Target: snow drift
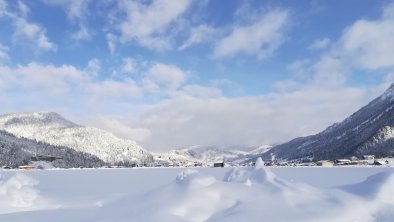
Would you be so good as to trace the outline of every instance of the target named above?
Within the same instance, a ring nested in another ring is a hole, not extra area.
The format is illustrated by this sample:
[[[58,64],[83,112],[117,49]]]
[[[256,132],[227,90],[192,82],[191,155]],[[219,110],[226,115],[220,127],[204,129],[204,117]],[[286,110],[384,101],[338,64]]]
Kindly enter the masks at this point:
[[[386,221],[394,221],[394,172],[389,168],[384,168],[378,173],[373,173],[361,180],[345,185],[324,188],[279,177],[271,168],[264,167],[264,163],[259,159],[254,168],[232,168],[222,176],[222,180],[215,173],[216,169],[187,169],[180,171],[171,181],[163,180],[163,173],[174,169],[162,169],[160,174],[158,169],[123,170],[124,175],[139,171],[140,175],[150,176],[144,183],[153,189],[146,189],[142,193],[130,187],[128,193],[123,191],[113,191],[113,194],[105,196],[98,192],[95,198],[91,197],[92,193],[88,194],[86,203],[79,196],[77,201],[67,203],[56,195],[51,197],[62,206],[54,210],[46,205],[40,208],[31,207],[40,203],[41,194],[34,187],[37,181],[24,176],[16,175],[0,184],[0,221],[50,221],[55,217],[60,221],[90,221],[94,222],[103,221],[119,222],[134,221],[188,221],[192,222],[203,221],[315,221],[321,222],[336,221],[342,222],[355,221],[359,222]],[[303,168],[287,168],[282,170],[304,173]],[[18,190],[18,197],[11,196],[9,192],[10,188]],[[96,170],[87,175],[99,175],[100,170]],[[93,189],[88,184],[84,189]],[[112,182],[108,182],[107,186],[114,186]],[[354,168],[346,172],[356,172]],[[146,174],[153,170],[156,174]],[[83,197],[84,191],[78,191]],[[22,213],[22,209],[31,211]],[[321,176],[313,179],[320,180]],[[18,212],[11,214],[6,214],[10,212]]]
[[[117,214],[132,213],[128,215],[140,221],[244,221],[260,221],[262,217],[270,221],[392,221],[394,217],[392,210],[394,206],[394,172],[388,172],[372,176],[360,183],[342,187],[327,189],[319,189],[303,183],[299,183],[279,178],[270,169],[265,167],[261,159],[258,159],[255,168],[235,168],[226,173],[221,181],[210,175],[188,169],[179,173],[175,180],[171,183],[158,189],[140,196],[136,199],[140,206],[136,207],[126,203],[137,202],[135,197],[125,197],[122,201],[110,203],[113,210],[117,206],[129,205],[124,212],[118,210]],[[366,199],[363,192],[357,193],[358,189],[369,189],[370,196]],[[371,184],[380,184],[375,186]]]
[[[39,191],[33,187],[38,184],[38,181],[25,175],[21,174],[16,174],[10,178],[6,179],[0,174],[0,214],[15,212],[36,210],[48,208],[51,208],[48,201],[41,197]]]

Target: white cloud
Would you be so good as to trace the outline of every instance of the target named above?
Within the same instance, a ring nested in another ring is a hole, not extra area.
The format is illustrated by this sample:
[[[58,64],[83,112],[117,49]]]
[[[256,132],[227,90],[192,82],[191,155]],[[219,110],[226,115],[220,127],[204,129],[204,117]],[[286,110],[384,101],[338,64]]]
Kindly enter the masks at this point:
[[[23,17],[26,17],[27,15],[30,11],[30,9],[24,4],[20,1],[18,1],[18,7],[20,12]]]
[[[376,20],[367,20],[363,19],[357,21],[352,25],[346,29],[342,36],[337,50],[348,60],[351,61],[353,66],[371,69],[394,67],[394,43],[393,39],[394,33],[394,3],[391,4],[386,6],[380,19]]]
[[[325,38],[318,39],[313,42],[308,48],[308,49],[313,50],[319,50],[326,49],[329,45],[331,42],[331,40],[330,39],[325,37]]]
[[[175,89],[179,87],[186,79],[186,75],[184,71],[177,67],[175,66],[158,63],[154,65],[148,70],[146,77],[147,80],[151,81],[157,85],[166,88]]]
[[[89,30],[83,25],[82,24],[79,28],[79,30],[73,33],[71,37],[76,40],[87,40],[91,38],[91,35]]]
[[[234,27],[232,31],[226,36],[218,41],[214,48],[213,55],[216,58],[232,57],[240,54],[255,55],[259,58],[262,59],[269,57],[282,43],[284,39],[283,37],[283,33],[288,21],[289,16],[287,11],[281,10],[274,10],[261,15],[261,16],[253,20],[251,24],[242,26],[238,25]]]
[[[274,83],[273,87],[279,91],[291,91],[295,90],[299,88],[299,83],[297,81],[289,79],[286,80],[278,81]]]
[[[309,66],[311,66],[312,61],[309,59],[300,59],[302,60],[297,60],[293,62],[287,66],[287,69],[292,72],[292,74],[298,77],[305,77],[309,74],[307,70]]]
[[[120,78],[131,77],[133,73],[134,74],[138,74],[136,73],[141,70],[140,69],[141,64],[137,64],[139,63],[134,59],[130,57],[124,57],[126,58],[122,58],[122,62],[121,63],[118,67],[113,70],[111,76],[114,78]]]
[[[389,73],[384,76],[381,83],[376,86],[372,87],[370,94],[371,94],[371,97],[375,97],[379,95],[386,90],[393,84],[394,84],[394,71],[393,73]]]
[[[116,42],[117,40],[115,35],[111,34],[107,34],[106,36],[108,48],[109,49],[111,54],[113,54],[115,52],[116,48]]]
[[[5,1],[4,0],[0,0],[0,17],[6,16],[8,14],[7,5]]]
[[[314,84],[315,84],[322,87],[324,86],[333,87],[342,85],[346,80],[346,74],[344,70],[343,65],[339,59],[328,56],[323,56],[321,59],[312,66],[312,71]]]
[[[91,99],[94,103],[104,99],[109,100],[113,100],[112,103],[123,102],[144,96],[147,98],[152,95],[168,96],[172,93],[176,94],[176,92],[186,80],[186,75],[183,70],[175,66],[158,63],[146,68],[143,72],[145,72],[139,80],[133,80],[127,75],[122,75],[115,79],[108,78],[104,79],[98,78],[101,71],[101,62],[97,59],[91,59],[85,68],[81,69],[71,65],[56,66],[51,64],[45,64],[34,62],[24,65],[20,65],[16,67],[0,66],[0,94],[2,90],[18,89],[21,92],[28,92],[28,94],[34,94],[43,96],[52,95],[72,96],[76,93],[83,99]],[[132,58],[124,58],[122,65],[118,68],[124,72],[135,72],[135,67]],[[194,92],[199,90],[195,87]]]
[[[35,42],[39,48],[45,50],[49,51],[53,51],[56,50],[56,46],[51,42],[48,39],[45,32],[46,32],[44,28],[36,24],[32,23],[30,23],[23,18],[16,18],[14,23],[16,28],[15,35],[16,38],[26,38]]]
[[[6,60],[10,59],[9,58],[8,53],[8,47],[4,46],[5,45],[0,44],[0,62]]]
[[[38,47],[38,49],[48,51],[56,51],[56,45],[50,41],[46,35],[46,30],[41,26],[35,23],[29,22],[26,17],[29,9],[26,5],[21,2],[18,2],[18,11],[14,12],[8,10],[6,2],[2,1],[0,3],[0,16],[3,16],[11,20],[15,28],[14,38],[18,39],[23,38],[21,39],[26,39],[32,42],[32,47]]]
[[[44,0],[45,3],[51,5],[63,7],[68,19],[73,22],[77,24],[78,28],[78,30],[72,33],[71,37],[76,40],[89,40],[91,37],[92,33],[87,24],[87,18],[89,14],[89,4],[92,0]]]
[[[15,103],[32,104],[32,107],[60,110],[64,113],[76,113],[88,119],[96,126],[111,131],[116,135],[137,140],[147,147],[156,150],[165,150],[171,148],[200,144],[205,145],[218,145],[222,146],[240,144],[251,145],[272,144],[286,141],[295,137],[315,133],[321,130],[336,121],[340,121],[366,103],[370,99],[369,90],[341,86],[331,87],[322,87],[311,80],[308,84],[299,85],[291,90],[257,96],[248,96],[231,98],[223,96],[219,87],[187,84],[186,75],[183,70],[175,66],[160,64],[155,64],[150,67],[143,78],[157,85],[159,93],[166,92],[166,88],[172,86],[173,93],[167,95],[167,99],[161,99],[153,104],[148,105],[144,102],[133,104],[136,100],[140,101],[149,98],[149,94],[144,87],[143,83],[127,78],[120,80],[107,79],[101,80],[85,70],[68,65],[57,66],[37,63],[31,63],[27,65],[15,67],[0,66],[0,94],[17,99],[7,102],[8,111]],[[315,66],[324,68],[336,63],[327,59],[324,65]],[[17,97],[9,90],[16,90],[24,97]],[[96,60],[92,59],[89,66],[95,67]],[[46,105],[49,99],[56,102]],[[102,117],[92,117],[102,112]],[[392,75],[388,74],[386,79],[391,79]],[[115,117],[106,117],[112,115],[118,115]],[[46,102],[40,105],[40,101]]]
[[[88,125],[97,127],[108,131],[113,133],[121,138],[132,139],[138,142],[143,141],[145,141],[150,135],[150,131],[147,129],[137,128],[133,128],[128,125],[132,125],[132,123],[127,124],[123,121],[118,120],[116,117],[107,116],[103,115],[99,115],[89,118],[89,120],[88,120],[83,121]]]
[[[140,45],[157,50],[164,50],[170,48],[170,43],[168,31],[171,27],[189,7],[192,1],[188,0],[173,1],[159,0],[153,0],[150,4],[146,4],[146,2],[128,1],[119,1],[119,11],[126,13],[126,20],[121,21],[118,28],[121,33],[120,40],[123,42],[134,41]]]
[[[32,91],[30,92],[36,91],[45,92],[57,95],[67,93],[73,85],[79,84],[83,84],[90,81],[90,76],[82,71],[70,65],[65,65],[57,67],[53,65],[48,65],[32,62],[25,66],[20,66],[13,68],[2,66],[0,68],[0,82],[3,82],[8,89],[12,89],[17,88],[21,90]]]
[[[97,76],[98,74],[101,70],[101,63],[99,59],[95,58],[90,60],[89,59],[87,66],[84,71],[92,75],[93,76]]]
[[[201,43],[212,39],[215,34],[215,29],[207,25],[203,25],[205,24],[194,27],[190,30],[190,35],[188,39],[179,47],[179,50],[183,50],[192,46],[193,45]]]
[[[320,48],[329,43],[330,47],[327,48],[318,59],[310,58],[296,61],[288,66],[288,69],[293,72],[293,79],[276,82],[276,86],[280,88],[299,88],[301,85],[306,84],[329,88],[333,88],[342,86],[346,84],[347,79],[354,70],[385,69],[391,70],[394,66],[394,41],[391,40],[394,35],[394,3],[385,6],[381,18],[374,20],[366,20],[364,19],[358,20],[346,28],[338,40],[332,43],[323,39],[317,41],[308,48]],[[387,87],[387,83],[384,83],[375,92],[380,92]],[[291,85],[286,85],[286,83],[291,83]],[[382,81],[387,82],[387,80]]]
[[[132,58],[128,57],[122,59],[121,71],[124,73],[129,74],[133,73],[137,71],[136,63],[135,62]]]
[[[276,82],[274,85],[275,88],[284,91],[297,89],[304,85],[311,85],[318,86],[321,88],[334,88],[342,86],[346,83],[347,77],[349,71],[341,60],[340,58],[332,56],[330,53],[325,53],[319,58],[315,60],[305,59],[296,61],[292,63],[288,66],[288,70],[292,72],[292,79],[287,79]]]
[[[132,123],[134,127],[150,130],[150,136],[141,142],[148,148],[156,150],[165,150],[171,148],[190,146],[195,144],[206,145],[219,145],[223,146],[234,145],[248,145],[273,144],[286,141],[295,137],[315,133],[325,128],[336,121],[340,121],[365,104],[365,90],[353,88],[339,88],[335,91],[316,88],[304,88],[297,91],[286,93],[275,93],[262,96],[230,98],[222,97],[197,97],[184,95],[147,106],[143,110],[139,118]]]
[[[240,83],[235,82],[225,78],[222,78],[218,79],[214,79],[210,81],[209,85],[215,88],[221,89],[221,90],[226,92],[227,93],[232,95],[236,95],[243,94],[244,90]]]
[[[137,98],[141,96],[141,92],[140,87],[136,84],[134,80],[130,79],[125,79],[121,81],[110,80],[106,80],[99,82],[95,82],[87,84],[87,90],[93,99],[100,99],[98,100],[107,99],[124,99]]]
[[[77,19],[84,19],[84,18],[88,12],[88,5],[90,1],[91,0],[44,0],[45,3],[51,5],[60,6],[65,8],[65,12],[68,18],[68,19],[72,20]]]
[[[136,108],[132,103],[134,99],[139,99],[143,94],[140,86],[134,80],[128,79],[117,80],[107,79],[99,79],[94,74],[87,72],[88,68],[81,69],[71,65],[63,65],[57,66],[50,64],[45,64],[33,62],[26,65],[20,65],[16,67],[4,66],[0,65],[0,94],[2,98],[8,98],[0,108],[3,112],[26,111],[49,110],[58,111],[72,116],[87,117],[91,116],[100,112],[112,114],[117,112],[124,113],[132,111]]]
[[[215,87],[209,87],[198,85],[186,85],[182,90],[182,92],[184,95],[191,96],[198,98],[210,98],[221,97],[222,95],[222,94],[221,90]]]
[[[394,72],[392,73],[387,74],[384,78],[384,82],[390,83],[394,83]]]

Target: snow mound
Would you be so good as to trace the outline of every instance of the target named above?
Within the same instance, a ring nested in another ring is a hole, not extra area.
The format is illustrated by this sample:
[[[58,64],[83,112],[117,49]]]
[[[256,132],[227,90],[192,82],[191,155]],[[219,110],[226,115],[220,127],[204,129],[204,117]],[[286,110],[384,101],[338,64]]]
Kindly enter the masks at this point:
[[[345,186],[339,188],[349,193],[355,194],[363,199],[364,207],[365,211],[373,218],[373,221],[394,221],[394,211],[391,209],[394,209],[394,172],[382,172],[369,177],[364,181],[356,184]]]
[[[180,185],[184,186],[188,189],[197,189],[201,187],[207,187],[215,183],[216,179],[212,176],[204,176],[200,174],[197,170],[192,170],[188,169],[186,170],[181,172],[176,178],[176,182]]]
[[[257,185],[263,186],[271,191],[275,191],[279,192],[287,190],[291,186],[284,181],[276,177],[276,175],[272,172],[270,168],[264,167],[264,163],[260,157],[256,161],[254,168],[250,169],[234,168],[225,174],[223,181],[226,182],[231,182],[242,183],[248,186]]]
[[[38,183],[38,181],[27,176],[22,174],[16,174],[10,178],[6,180],[0,176],[0,214],[15,212],[24,211],[28,211],[40,209],[47,208],[47,202],[39,195],[39,191],[34,188]]]
[[[260,156],[256,161],[255,164],[255,168],[257,169],[265,167],[264,166],[264,162]]]
[[[366,180],[356,184],[354,184],[338,187],[341,189],[349,193],[351,193],[367,199],[373,199],[379,192],[384,185],[393,175],[387,172],[383,172],[368,177]]]
[[[178,174],[175,179],[167,185],[140,195],[138,197],[132,196],[127,196],[111,203],[102,205],[97,212],[96,217],[101,218],[93,221],[103,221],[102,218],[112,221],[170,221],[189,221],[194,222],[207,221],[215,215],[223,212],[237,204],[237,200],[233,196],[230,190],[223,185],[223,182],[210,175],[205,174],[195,170],[186,169]],[[111,218],[106,212],[111,211]]]
[[[177,178],[177,187],[174,188],[181,192],[177,192],[178,198],[168,207],[168,213],[178,217],[186,221],[205,221],[215,214],[223,211],[235,205],[237,201],[230,195],[226,191],[220,182],[216,180],[213,176],[209,176],[201,174],[195,171],[186,170],[180,174],[183,178],[179,184],[179,175]],[[188,175],[185,178],[184,175]]]
[[[355,184],[339,187],[343,190],[369,200],[385,204],[390,204],[394,206],[394,172],[382,172],[368,177],[365,181]]]
[[[254,168],[235,168],[226,173],[222,181],[194,170],[185,170],[177,176],[175,182],[162,191],[173,198],[167,199],[162,199],[163,195],[156,192],[156,198],[164,202],[169,207],[155,206],[162,209],[161,214],[166,215],[171,215],[182,221],[256,221],[256,218],[268,217],[272,221],[374,221],[392,221],[394,214],[392,210],[394,206],[394,173],[383,173],[372,176],[362,183],[348,186],[353,186],[349,191],[355,191],[357,186],[362,190],[370,189],[371,201],[367,201],[355,193],[349,192],[343,189],[318,189],[309,185],[286,180],[277,177],[270,168],[264,167],[262,160],[258,159]]]
[[[384,183],[380,189],[377,195],[377,197],[376,199],[380,202],[387,204],[391,204],[394,208],[394,173],[390,173],[392,174],[386,175],[385,179],[386,179]]]
[[[178,183],[182,183],[182,182],[190,180],[190,178],[191,178],[197,174],[198,174],[198,171],[196,170],[188,169],[183,171],[177,175],[176,180]]]
[[[180,172],[171,183],[141,195],[137,198],[132,196],[126,197],[120,201],[114,201],[109,206],[105,205],[101,206],[99,211],[104,213],[108,207],[117,211],[112,214],[123,215],[122,221],[126,218],[132,218],[137,221],[189,221],[193,222],[202,221],[259,221],[263,218],[268,218],[269,221],[315,221],[321,222],[330,221],[359,221],[363,222],[376,221],[392,221],[394,213],[391,213],[394,206],[394,178],[392,173],[377,174],[369,178],[363,183],[350,185],[348,190],[341,188],[320,189],[306,184],[280,178],[272,172],[270,168],[265,167],[262,160],[258,158],[254,168],[233,168],[226,173],[221,181],[203,171],[198,171],[194,169],[187,169]],[[368,200],[358,194],[370,193],[371,200]]]

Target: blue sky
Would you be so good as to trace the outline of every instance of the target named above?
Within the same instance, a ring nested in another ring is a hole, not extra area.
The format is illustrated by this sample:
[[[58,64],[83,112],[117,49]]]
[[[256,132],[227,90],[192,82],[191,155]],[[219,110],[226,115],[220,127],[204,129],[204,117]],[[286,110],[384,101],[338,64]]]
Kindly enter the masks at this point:
[[[276,144],[296,137],[315,133],[344,118],[384,91],[394,78],[394,2],[370,0],[324,1],[313,0],[291,1],[257,1],[247,0],[213,1],[179,0],[125,1],[61,0],[13,1],[0,0],[0,113],[41,111],[45,110],[56,111],[77,122],[102,128],[122,137],[134,139],[145,147],[152,150],[163,150],[194,145],[216,145],[220,146]]]

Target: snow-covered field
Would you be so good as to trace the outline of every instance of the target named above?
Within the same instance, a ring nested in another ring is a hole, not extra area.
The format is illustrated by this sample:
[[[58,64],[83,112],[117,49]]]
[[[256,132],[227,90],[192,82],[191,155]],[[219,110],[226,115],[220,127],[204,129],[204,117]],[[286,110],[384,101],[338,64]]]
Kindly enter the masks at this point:
[[[170,221],[355,221],[394,221],[394,168],[390,167],[296,167],[266,168],[257,163],[255,168],[150,168],[114,169],[54,170],[20,171],[7,170],[0,171],[0,221],[15,222],[23,221],[34,222],[54,221],[63,222]]]

